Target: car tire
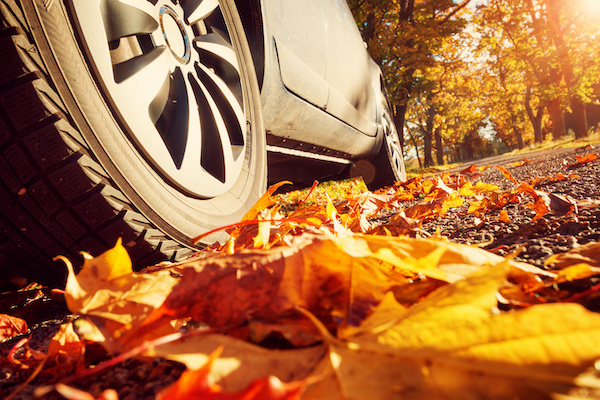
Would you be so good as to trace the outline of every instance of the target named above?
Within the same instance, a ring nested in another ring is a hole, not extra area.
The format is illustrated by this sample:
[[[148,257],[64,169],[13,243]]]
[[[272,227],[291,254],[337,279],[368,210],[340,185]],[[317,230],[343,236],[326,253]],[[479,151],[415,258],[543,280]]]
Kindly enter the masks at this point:
[[[257,78],[242,24],[233,0],[195,1],[140,0],[124,3],[114,0],[0,0],[0,279],[26,278],[50,285],[64,285],[66,271],[63,264],[51,260],[59,254],[77,260],[81,251],[96,255],[112,247],[120,237],[138,268],[164,260],[177,261],[195,251],[190,238],[239,220],[266,189],[266,147]],[[207,242],[226,239],[224,232],[206,237]]]
[[[399,136],[387,103],[382,106],[382,119],[381,119],[383,134],[382,143],[379,152],[368,161],[359,161],[359,169],[363,175],[363,179],[368,189],[372,191],[393,185],[396,182],[406,182],[406,173],[402,147],[400,143]]]

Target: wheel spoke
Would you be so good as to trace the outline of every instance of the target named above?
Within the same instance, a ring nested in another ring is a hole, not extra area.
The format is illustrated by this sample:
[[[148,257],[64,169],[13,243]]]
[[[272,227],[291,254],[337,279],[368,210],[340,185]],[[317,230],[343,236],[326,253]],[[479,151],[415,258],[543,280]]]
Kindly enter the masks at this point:
[[[217,0],[182,0],[181,3],[185,13],[185,19],[188,24],[192,25],[208,17],[219,5]]]
[[[145,103],[147,111],[149,105],[161,91],[165,80],[170,73],[170,58],[168,50],[164,47],[157,47],[149,53],[139,56],[113,66],[114,74],[114,79],[117,84],[121,93],[127,96],[135,96],[136,102]]]
[[[173,74],[167,101],[162,114],[157,121],[155,125],[177,169],[181,169],[189,135],[189,116],[190,110],[186,86],[181,70],[178,67]]]
[[[101,7],[104,25],[108,41],[111,42],[125,37],[143,34],[150,34],[160,27],[158,21],[144,10],[124,3],[118,0],[107,0],[101,3]]]
[[[195,38],[194,42],[198,49],[199,50],[209,53],[218,59],[226,61],[228,63],[239,73],[239,68],[236,55],[230,43],[225,40],[221,35],[214,33],[210,33]]]
[[[224,119],[229,143],[242,146],[244,143],[244,134],[242,130],[245,121],[242,100],[221,79],[203,65],[199,64],[196,69],[200,81],[204,84],[211,96]],[[233,89],[241,92],[238,82]]]
[[[222,12],[219,0],[174,0],[170,1],[140,0],[76,0],[76,12],[90,55],[97,67],[99,80],[106,89],[108,103],[118,111],[117,116],[132,142],[153,168],[174,187],[190,195],[200,198],[209,198],[221,195],[231,189],[243,171],[246,154],[247,138],[245,108],[253,106],[245,103],[242,87],[244,66],[238,58],[239,54],[232,40],[229,21]]]
[[[192,79],[191,83],[197,102],[200,115],[201,131],[201,165],[208,173],[221,182],[225,182],[226,175],[225,164],[224,145],[219,131],[218,120],[220,117],[217,107],[213,103],[209,101],[210,97],[206,95],[206,90],[202,88],[198,82]]]

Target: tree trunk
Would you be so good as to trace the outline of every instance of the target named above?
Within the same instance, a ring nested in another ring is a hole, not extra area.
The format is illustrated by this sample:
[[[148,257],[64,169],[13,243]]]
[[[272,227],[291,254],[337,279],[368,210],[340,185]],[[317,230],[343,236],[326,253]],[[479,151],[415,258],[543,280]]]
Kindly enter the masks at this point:
[[[434,133],[436,146],[436,154],[437,164],[439,165],[443,165],[444,163],[444,152],[442,138],[441,134],[440,129],[436,129]]]
[[[548,12],[550,25],[553,35],[553,40],[558,52],[558,59],[560,63],[565,82],[566,82],[572,111],[573,125],[575,136],[578,139],[584,138],[588,136],[588,126],[585,105],[581,99],[574,92],[574,88],[577,82],[575,71],[570,55],[571,51],[565,40],[563,31],[561,25],[560,15],[566,3],[562,0],[548,0],[546,5]]]
[[[588,136],[588,129],[587,116],[586,105],[580,100],[576,97],[571,97],[571,105],[573,121],[573,125],[576,139],[580,139],[584,138]]]
[[[417,142],[413,135],[409,133],[409,136],[414,147],[417,159],[419,164],[419,168],[423,168],[423,165],[421,161],[419,153],[418,148]]]
[[[566,136],[565,122],[564,117],[563,110],[561,104],[560,98],[556,98],[551,101],[549,108],[550,119],[552,123],[552,130],[553,140],[559,140]]]
[[[513,127],[513,131],[517,139],[517,145],[518,149],[523,149],[524,145],[523,137],[521,132],[517,127]]]
[[[545,106],[541,105],[537,108],[536,113],[534,113],[530,103],[531,95],[531,89],[529,86],[527,89],[525,100],[524,102],[528,117],[532,125],[534,132],[534,139],[535,143],[541,143],[545,140],[542,130],[542,123],[543,113]]]
[[[434,119],[436,111],[434,106],[430,106],[428,112],[427,117],[426,128],[424,134],[424,165],[426,168],[434,165],[432,155],[432,147],[433,131]]]

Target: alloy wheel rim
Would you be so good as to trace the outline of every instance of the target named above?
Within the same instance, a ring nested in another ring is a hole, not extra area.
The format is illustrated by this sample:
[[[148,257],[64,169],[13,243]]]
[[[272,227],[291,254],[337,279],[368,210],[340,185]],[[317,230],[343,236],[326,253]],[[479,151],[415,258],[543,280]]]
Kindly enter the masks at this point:
[[[189,196],[200,198],[212,198],[227,192],[237,181],[243,169],[246,148],[249,144],[241,68],[229,29],[217,0],[72,0],[72,8],[80,38],[93,73],[109,106],[138,152],[159,175],[171,186]]]
[[[397,131],[391,119],[390,113],[386,110],[384,113],[383,124],[384,122],[384,132],[385,144],[390,161],[392,167],[396,176],[400,177],[403,165],[403,159],[402,150]]]

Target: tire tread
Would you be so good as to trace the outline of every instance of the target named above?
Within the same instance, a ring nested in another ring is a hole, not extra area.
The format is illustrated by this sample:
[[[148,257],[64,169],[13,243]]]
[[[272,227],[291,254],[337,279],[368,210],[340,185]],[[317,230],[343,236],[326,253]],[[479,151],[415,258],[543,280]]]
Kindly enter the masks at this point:
[[[167,259],[174,260],[178,255],[189,251],[154,227],[116,186],[107,173],[94,158],[83,137],[75,127],[58,94],[54,89],[31,37],[30,31],[20,5],[17,0],[1,0],[0,5],[0,121],[0,277],[23,277],[52,285],[64,285],[65,268],[51,259],[59,254],[81,263],[80,248],[96,255],[109,249],[120,236],[139,267]]]

